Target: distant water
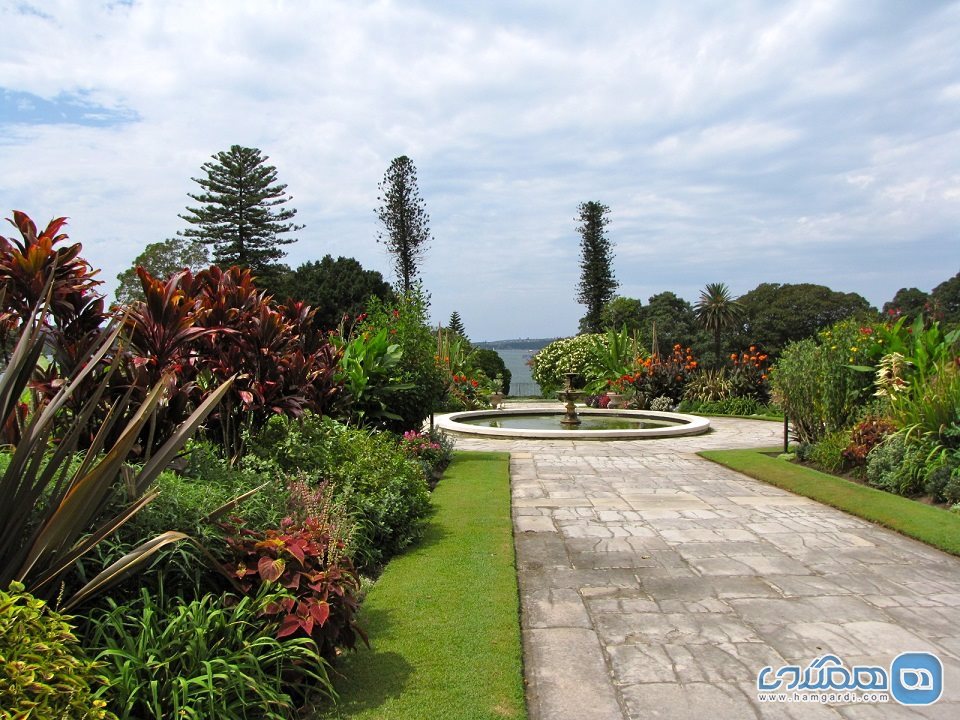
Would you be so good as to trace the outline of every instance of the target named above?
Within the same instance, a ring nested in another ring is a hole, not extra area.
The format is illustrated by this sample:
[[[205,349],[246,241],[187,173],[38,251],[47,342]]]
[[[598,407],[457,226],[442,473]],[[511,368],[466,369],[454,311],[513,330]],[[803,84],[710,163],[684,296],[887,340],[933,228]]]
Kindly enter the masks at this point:
[[[536,350],[529,350],[510,348],[499,348],[493,348],[502,358],[506,366],[511,372],[512,376],[510,392],[511,395],[539,395],[541,391],[539,387],[533,380],[530,369],[527,363],[532,356],[536,354]]]

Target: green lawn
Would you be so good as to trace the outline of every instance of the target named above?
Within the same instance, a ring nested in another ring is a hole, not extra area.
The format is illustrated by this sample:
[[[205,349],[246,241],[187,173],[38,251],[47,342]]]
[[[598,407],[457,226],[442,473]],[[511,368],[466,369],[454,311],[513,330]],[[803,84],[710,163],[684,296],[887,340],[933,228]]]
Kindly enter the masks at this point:
[[[768,449],[703,451],[698,455],[759,480],[807,497],[892,529],[952,554],[960,556],[960,515],[799,465],[770,456]]]
[[[432,495],[436,511],[421,542],[414,549],[391,561],[365,600],[358,619],[370,636],[372,648],[346,654],[336,666],[343,677],[335,684],[342,700],[327,718],[410,720],[433,718],[475,720],[525,717],[518,598],[510,508],[509,457],[506,453],[458,453]]]

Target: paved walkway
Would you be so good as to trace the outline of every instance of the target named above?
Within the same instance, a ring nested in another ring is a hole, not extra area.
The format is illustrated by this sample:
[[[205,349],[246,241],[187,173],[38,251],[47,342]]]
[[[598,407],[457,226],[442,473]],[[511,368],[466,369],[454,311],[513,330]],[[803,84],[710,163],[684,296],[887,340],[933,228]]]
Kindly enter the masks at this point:
[[[521,597],[528,704],[531,720],[818,718],[869,720],[876,718],[960,718],[960,560],[836,510],[758,482],[697,457],[694,452],[709,448],[774,446],[781,442],[782,426],[769,422],[719,419],[710,435],[668,440],[620,442],[582,442],[458,439],[458,448],[510,450],[515,538]],[[870,664],[887,668],[899,652],[930,651],[944,663],[944,692],[941,701],[926,707],[905,707],[894,702],[865,704],[760,703],[755,686],[758,671],[765,666],[806,665],[828,652],[840,657],[846,666]]]

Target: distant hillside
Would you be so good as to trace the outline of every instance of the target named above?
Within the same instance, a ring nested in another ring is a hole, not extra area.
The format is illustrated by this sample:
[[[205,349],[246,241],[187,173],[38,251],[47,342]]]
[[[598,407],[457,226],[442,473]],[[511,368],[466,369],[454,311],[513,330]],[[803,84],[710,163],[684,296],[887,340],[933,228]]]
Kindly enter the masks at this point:
[[[521,339],[513,339],[474,343],[475,347],[491,349],[509,349],[538,350],[553,342],[559,338],[523,338]]]

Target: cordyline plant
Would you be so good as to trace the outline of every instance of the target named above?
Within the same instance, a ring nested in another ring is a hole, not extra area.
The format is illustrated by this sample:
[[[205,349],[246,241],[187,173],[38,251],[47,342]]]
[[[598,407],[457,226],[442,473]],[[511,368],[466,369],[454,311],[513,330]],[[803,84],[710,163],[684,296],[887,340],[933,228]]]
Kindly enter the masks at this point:
[[[20,233],[21,239],[0,237],[0,286],[5,287],[4,310],[18,317],[14,327],[30,322],[34,317],[35,309],[49,297],[50,317],[56,322],[75,313],[77,296],[87,295],[100,282],[94,279],[96,273],[86,261],[80,258],[81,244],[63,245],[68,236],[60,231],[67,221],[65,217],[55,218],[41,233],[28,215],[15,210],[13,220],[8,220]]]
[[[47,282],[47,305],[38,309],[19,327],[19,336],[0,379],[0,420],[17,423],[19,440],[12,450],[9,466],[0,478],[0,497],[4,497],[6,521],[0,531],[0,588],[14,581],[23,582],[31,593],[49,597],[57,591],[57,581],[71,564],[125,522],[155,496],[146,493],[148,486],[173,458],[229,389],[229,381],[218,387],[166,441],[138,472],[123,471],[142,429],[162,399],[166,382],[157,382],[137,408],[132,408],[133,387],[114,402],[79,463],[74,462],[77,446],[125,358],[118,344],[122,327],[119,323],[100,330],[85,363],[42,403],[24,411],[22,400],[43,353],[53,282]],[[111,565],[65,603],[66,610],[149,559],[161,546],[187,538],[183,534],[170,532],[154,538]],[[65,426],[57,421],[81,389],[86,393]],[[85,383],[106,362],[107,371],[91,390]],[[110,512],[118,504],[122,510]]]
[[[219,438],[231,459],[242,455],[245,435],[259,428],[275,413],[298,418],[306,409],[321,415],[337,401],[343,384],[336,376],[341,351],[328,342],[319,342],[312,330],[312,310],[302,307],[288,309],[274,304],[270,295],[257,289],[251,271],[235,267],[223,270],[214,266],[199,273],[196,279],[200,306],[205,312],[199,324],[222,332],[198,339],[199,362],[202,369],[198,382],[201,386],[230,377],[237,379],[216,416]]]

